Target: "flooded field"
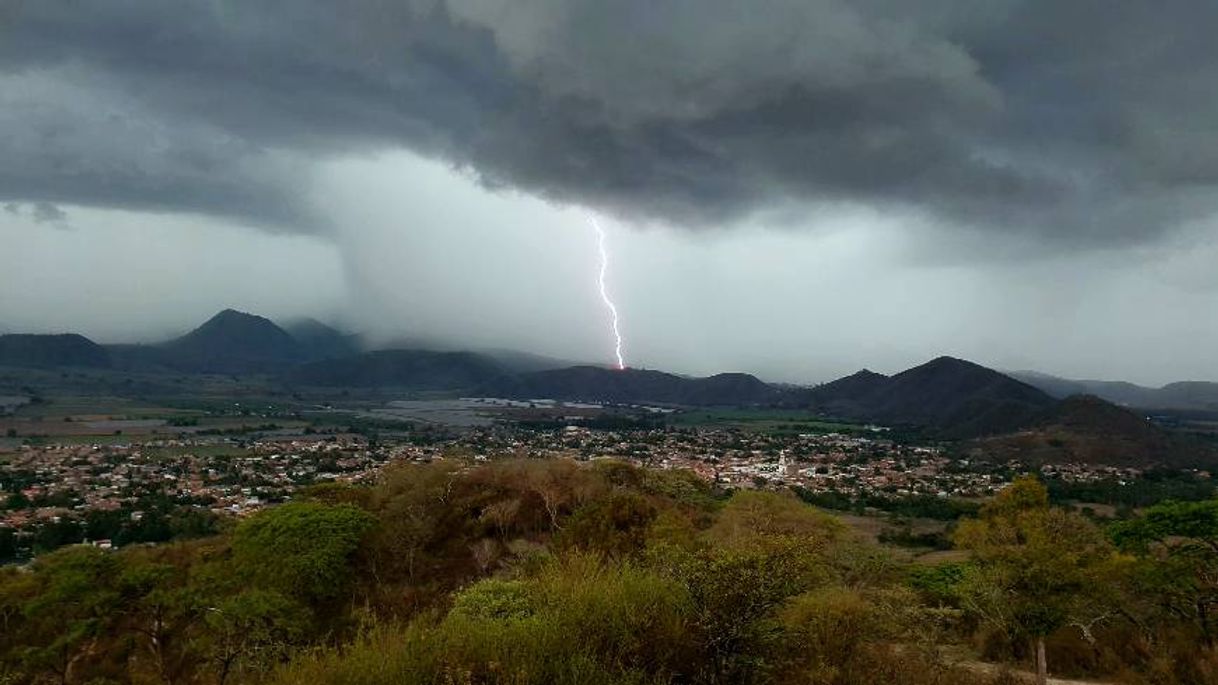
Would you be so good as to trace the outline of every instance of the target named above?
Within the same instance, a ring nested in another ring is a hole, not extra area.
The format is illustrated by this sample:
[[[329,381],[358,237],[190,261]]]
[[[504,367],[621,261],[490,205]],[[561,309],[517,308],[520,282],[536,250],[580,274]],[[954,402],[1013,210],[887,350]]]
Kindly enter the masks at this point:
[[[362,411],[359,415],[370,418],[429,423],[454,427],[478,427],[490,425],[499,420],[550,419],[565,417],[577,417],[582,418],[602,412],[604,408],[600,405],[581,403],[564,403],[546,399],[518,400],[478,397],[466,397],[453,399],[397,400],[388,402],[385,407]]]
[[[391,401],[384,408],[376,409],[360,414],[371,418],[422,422],[459,427],[472,427],[487,426],[494,423],[494,410],[500,406],[474,398],[419,400],[405,400]]]

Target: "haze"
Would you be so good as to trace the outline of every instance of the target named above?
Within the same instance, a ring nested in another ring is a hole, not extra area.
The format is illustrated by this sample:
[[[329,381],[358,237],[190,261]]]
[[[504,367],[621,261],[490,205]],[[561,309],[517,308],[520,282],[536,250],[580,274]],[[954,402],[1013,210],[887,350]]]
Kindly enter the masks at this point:
[[[864,366],[888,373],[945,353],[993,367],[1151,383],[1218,379],[1218,51],[1212,38],[1218,6],[1208,0],[1139,7],[1090,2],[833,1],[740,3],[450,0],[267,3],[106,1],[10,3],[0,15],[0,332],[81,332],[101,342],[155,340],[186,331],[226,306],[285,320],[308,315],[387,344],[405,337],[470,348],[500,347],[609,364],[613,344],[596,288],[595,213],[610,232],[609,286],[620,309],[629,365],[700,374],[734,369],[794,383],[827,380]]]

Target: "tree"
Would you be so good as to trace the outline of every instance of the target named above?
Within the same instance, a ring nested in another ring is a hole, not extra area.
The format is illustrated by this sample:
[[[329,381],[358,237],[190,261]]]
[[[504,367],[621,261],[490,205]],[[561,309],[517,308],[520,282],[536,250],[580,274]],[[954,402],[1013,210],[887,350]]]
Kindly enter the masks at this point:
[[[166,563],[130,563],[120,576],[119,585],[125,599],[132,630],[143,637],[159,679],[166,683],[174,683],[176,676],[173,660],[179,630],[190,622],[192,612],[188,602],[182,600],[175,588],[169,587],[175,570]]]
[[[790,598],[818,584],[825,577],[816,572],[816,562],[807,549],[791,539],[762,549],[704,549],[688,553],[679,553],[671,567],[673,574],[685,591],[691,607],[690,628],[703,656],[699,661],[702,682],[712,683],[747,682],[754,676],[764,655],[781,635],[781,627],[773,619],[775,611]]]
[[[373,493],[370,504],[382,520],[376,535],[376,552],[374,559],[377,574],[402,575],[412,584],[417,582],[417,576],[426,553],[436,539],[444,537],[448,531],[443,530],[442,518],[453,513],[453,508],[448,506],[458,474],[456,465],[449,461],[423,466],[408,464],[386,469]]]
[[[72,546],[40,557],[34,565],[34,581],[21,605],[23,642],[26,646],[21,651],[22,660],[31,671],[51,674],[60,683],[69,683],[81,661],[104,654],[99,644],[114,621],[121,603],[121,596],[115,586],[120,567],[117,557],[87,546]]]
[[[1142,567],[1138,579],[1144,588],[1153,592],[1172,614],[1191,618],[1206,645],[1212,647],[1215,642],[1213,615],[1218,608],[1218,499],[1200,502],[1168,502],[1149,508],[1138,518],[1113,524],[1109,534],[1121,548],[1137,554],[1148,563]]]
[[[686,591],[692,609],[691,626],[704,656],[703,679],[707,683],[746,682],[755,676],[774,643],[781,637],[781,627],[774,614],[790,598],[827,582],[831,575],[823,552],[845,531],[842,524],[789,495],[768,492],[744,491],[736,493],[722,510],[714,526],[706,533],[707,546],[690,551],[670,550],[674,560],[666,564]]]
[[[206,608],[205,619],[206,629],[201,640],[201,648],[214,668],[218,685],[223,685],[232,674],[245,672],[265,673],[288,656],[292,647],[300,643],[308,631],[308,612],[304,607],[278,592],[258,590],[249,590],[223,600],[216,606]]]
[[[561,513],[589,498],[593,488],[588,474],[582,470],[573,462],[562,460],[549,462],[537,460],[523,462],[525,481],[528,490],[540,498],[547,514],[551,532],[557,532],[560,528],[559,518]]]
[[[352,566],[353,558],[363,538],[375,526],[375,519],[368,513],[352,505],[327,506],[313,501],[287,504],[264,511],[240,524],[235,531],[232,547],[234,560],[241,571],[263,588],[277,591],[311,604],[322,605],[340,598],[348,589],[354,577]]]
[[[972,552],[972,563],[966,568],[959,589],[962,605],[982,620],[1001,630],[1013,640],[1030,639],[1034,648],[1037,682],[1043,685],[1048,681],[1044,638],[1066,625],[1077,625],[1089,638],[1091,626],[1112,611],[1100,594],[1107,578],[1115,571],[1121,561],[1099,530],[1086,518],[1048,505],[1047,490],[1032,476],[1018,478],[981,509],[979,518],[962,521],[954,537],[957,545]]]
[[[720,513],[708,534],[714,539],[732,547],[755,545],[777,540],[797,539],[808,548],[821,549],[844,534],[845,528],[841,522],[802,502],[789,493],[780,494],[775,492],[746,490],[735,493]]]
[[[578,548],[598,551],[616,557],[624,557],[640,552],[645,545],[648,526],[657,515],[656,507],[643,497],[632,493],[616,493],[580,508],[568,519],[556,542],[560,548]]]

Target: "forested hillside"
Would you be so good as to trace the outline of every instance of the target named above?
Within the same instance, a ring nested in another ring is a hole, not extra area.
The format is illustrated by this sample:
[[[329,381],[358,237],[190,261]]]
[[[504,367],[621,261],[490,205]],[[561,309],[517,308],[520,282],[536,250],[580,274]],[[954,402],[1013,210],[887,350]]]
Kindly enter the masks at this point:
[[[319,484],[291,503],[255,514],[218,537],[111,552],[78,545],[39,557],[30,567],[0,570],[0,683],[684,683],[953,684],[1019,682],[979,661],[1032,668],[1038,654],[1051,671],[1131,683],[1214,683],[1218,662],[1212,649],[1218,503],[1167,504],[1105,530],[1082,516],[1049,506],[1044,487],[1029,477],[1017,481],[955,530],[958,553],[940,565],[911,566],[786,492],[718,491],[687,472],[644,470],[611,461],[523,460],[468,467],[453,461],[393,466],[371,487]]]

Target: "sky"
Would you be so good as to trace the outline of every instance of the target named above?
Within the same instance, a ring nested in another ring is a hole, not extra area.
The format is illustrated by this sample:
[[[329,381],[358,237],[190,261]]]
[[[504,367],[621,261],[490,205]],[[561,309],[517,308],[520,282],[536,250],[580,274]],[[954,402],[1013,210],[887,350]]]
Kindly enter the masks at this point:
[[[226,306],[285,321],[306,315],[361,333],[378,345],[411,338],[451,347],[516,349],[607,365],[613,352],[608,315],[598,295],[595,216],[608,232],[608,289],[619,307],[627,364],[696,375],[737,369],[777,381],[820,382],[866,367],[888,374],[945,353],[999,368],[1159,384],[1181,379],[1218,380],[1218,49],[1212,38],[1218,6],[1210,0],[1149,3],[929,0],[619,0],[356,0],[27,1],[0,3],[0,332],[81,332],[102,342],[157,340],[184,332]]]

